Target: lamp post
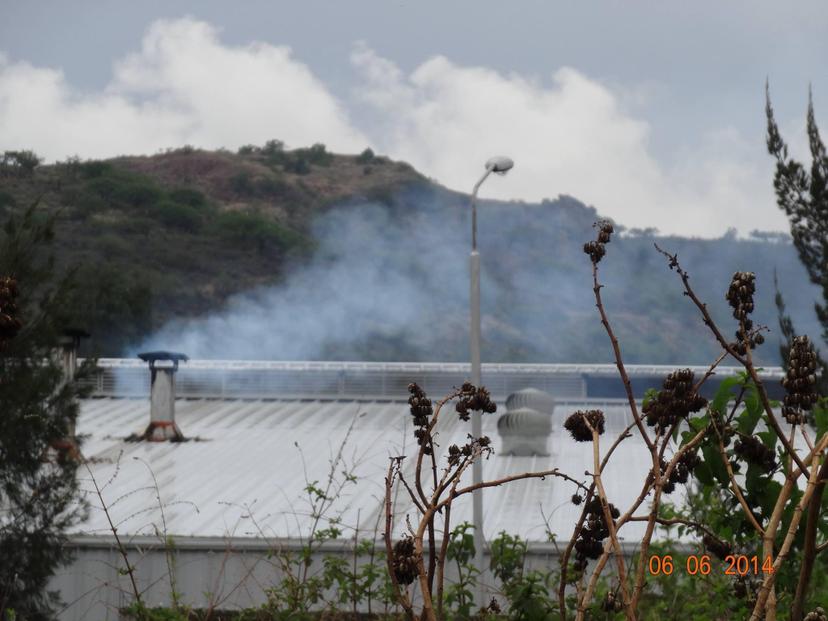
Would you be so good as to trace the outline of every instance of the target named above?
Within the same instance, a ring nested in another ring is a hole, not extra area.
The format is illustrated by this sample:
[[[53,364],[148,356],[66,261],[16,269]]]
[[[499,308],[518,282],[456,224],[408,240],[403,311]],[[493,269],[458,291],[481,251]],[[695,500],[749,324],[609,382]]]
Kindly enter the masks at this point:
[[[476,199],[479,188],[491,173],[504,174],[513,167],[514,163],[510,158],[501,156],[490,158],[485,165],[486,171],[474,187],[471,197],[472,221],[472,247],[470,258],[471,287],[470,292],[470,317],[471,321],[470,334],[471,381],[476,387],[481,385],[481,361],[480,357],[481,343],[480,294],[480,257],[477,247],[477,218]],[[482,490],[474,490],[473,495],[473,524],[474,528],[475,566],[478,572],[477,605],[484,606],[483,597],[482,579],[484,568],[483,539],[483,519]],[[475,410],[472,414],[472,435],[478,439],[482,434],[482,413]],[[473,462],[473,484],[482,483],[482,462],[478,459]]]

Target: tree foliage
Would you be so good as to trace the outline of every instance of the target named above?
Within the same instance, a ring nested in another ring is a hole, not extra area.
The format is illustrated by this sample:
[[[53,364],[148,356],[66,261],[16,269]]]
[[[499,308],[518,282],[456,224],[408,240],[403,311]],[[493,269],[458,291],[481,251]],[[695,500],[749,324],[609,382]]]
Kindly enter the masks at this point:
[[[76,400],[80,393],[76,383],[65,381],[62,368],[53,355],[67,320],[65,302],[72,286],[71,273],[56,278],[53,258],[47,253],[52,237],[52,219],[31,206],[18,218],[10,218],[0,236],[0,273],[7,283],[3,312],[6,320],[15,320],[14,330],[4,330],[0,352],[0,560],[0,619],[10,618],[12,609],[18,619],[36,620],[53,618],[56,595],[46,591],[49,578],[68,557],[64,532],[83,515],[83,505],[78,500],[78,487],[75,474],[78,465],[76,445],[69,441],[78,406]]]
[[[790,221],[791,233],[795,247],[812,283],[821,287],[823,302],[815,304],[815,310],[822,329],[822,340],[828,345],[828,157],[815,120],[812,96],[810,92],[806,122],[809,148],[812,159],[810,169],[790,156],[788,148],[780,133],[774,117],[769,91],[766,86],[767,145],[768,151],[776,160],[776,168],[773,182],[778,204]],[[779,296],[776,302],[780,312],[781,328],[788,341],[783,347],[783,361],[793,326],[784,311],[784,304]],[[825,389],[827,373],[823,373],[823,387]],[[827,368],[822,361],[823,368]]]

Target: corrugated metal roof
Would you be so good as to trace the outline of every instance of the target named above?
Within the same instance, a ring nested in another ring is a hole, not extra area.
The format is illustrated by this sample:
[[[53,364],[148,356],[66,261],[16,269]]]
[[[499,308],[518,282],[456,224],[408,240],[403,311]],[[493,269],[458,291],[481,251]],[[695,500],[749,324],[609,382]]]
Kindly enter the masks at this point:
[[[148,399],[101,398],[82,401],[77,433],[87,436],[83,450],[121,536],[151,535],[163,531],[178,537],[241,537],[306,538],[314,521],[306,487],[315,480],[324,488],[334,457],[342,446],[343,462],[334,469],[337,484],[343,480],[343,471],[353,471],[357,482],[347,483],[325,517],[339,517],[349,539],[358,522],[362,538],[371,536],[381,516],[384,480],[390,455],[414,454],[414,440],[407,404],[397,401],[307,400],[237,400],[183,399],[176,401],[176,421],[190,441],[182,443],[127,442],[126,436],[143,431],[149,420]],[[488,539],[503,530],[536,541],[546,541],[546,526],[562,540],[568,540],[579,511],[570,501],[574,486],[555,478],[514,483],[484,491],[484,534]],[[578,402],[555,406],[549,457],[492,456],[482,464],[486,480],[556,467],[588,483],[584,471],[593,469],[591,443],[574,443],[562,428],[564,418],[578,407]],[[624,509],[638,495],[650,466],[650,457],[636,436],[622,442],[604,476],[611,502]],[[442,447],[465,443],[471,423],[461,423],[449,408],[441,418],[438,440]],[[604,450],[629,421],[627,407],[617,402],[603,405],[608,421]],[[112,534],[96,497],[88,495],[93,510],[77,532],[89,534]],[[471,521],[471,500],[469,496],[452,506],[452,523]],[[405,513],[417,518],[404,493],[398,495],[396,535],[403,533]],[[483,431],[499,446],[495,415],[484,416]],[[626,540],[636,540],[644,530],[642,524],[630,524],[621,532]],[[93,490],[89,479],[83,488]]]

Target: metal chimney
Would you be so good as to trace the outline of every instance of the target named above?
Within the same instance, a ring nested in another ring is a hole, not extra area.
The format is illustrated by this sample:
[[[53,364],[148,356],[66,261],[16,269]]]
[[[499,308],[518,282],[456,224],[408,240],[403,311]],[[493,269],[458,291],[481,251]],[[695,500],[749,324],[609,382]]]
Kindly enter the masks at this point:
[[[66,328],[58,339],[58,346],[54,351],[54,359],[62,368],[62,380],[56,389],[56,393],[61,391],[65,386],[74,380],[77,370],[78,351],[81,339],[90,337],[89,333],[81,329],[73,328]],[[57,451],[58,459],[81,458],[76,438],[76,421],[73,419],[69,421],[66,438],[53,440],[50,444],[52,449]]]
[[[549,455],[547,444],[552,430],[552,416],[555,405],[555,399],[547,393],[533,388],[527,388],[509,395],[506,401],[507,412],[498,419],[497,426],[502,442],[500,454],[522,456]]]
[[[150,404],[150,422],[143,435],[144,439],[150,441],[182,441],[184,437],[175,421],[175,374],[178,368],[179,361],[187,361],[188,357],[184,354],[165,351],[144,352],[138,355],[141,360],[148,362],[151,375]]]
[[[57,354],[58,358],[63,370],[64,383],[68,383],[74,380],[77,370],[77,363],[79,346],[82,338],[89,338],[90,334],[81,329],[73,328],[68,328],[63,331],[59,341],[59,348]]]

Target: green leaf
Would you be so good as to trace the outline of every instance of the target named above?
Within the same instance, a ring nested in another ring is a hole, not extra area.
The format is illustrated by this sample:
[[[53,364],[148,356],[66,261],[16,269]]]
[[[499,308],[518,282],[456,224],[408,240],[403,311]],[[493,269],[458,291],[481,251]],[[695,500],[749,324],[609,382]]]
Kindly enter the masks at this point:
[[[724,409],[728,402],[736,398],[732,390],[734,387],[743,385],[744,381],[743,377],[737,375],[728,377],[723,379],[715,395],[710,407],[721,414],[724,414]]]
[[[745,488],[749,495],[758,495],[761,491],[763,484],[767,479],[762,476],[763,473],[759,466],[753,464],[749,464],[745,478]]]
[[[763,407],[760,401],[755,384],[751,383],[748,387],[744,400],[746,408],[737,418],[737,427],[740,432],[747,435],[752,434],[763,412]]]
[[[774,506],[782,489],[782,485],[778,482],[774,480],[767,480],[764,484],[758,496],[759,504],[765,516],[769,516],[773,511]]]
[[[725,485],[729,483],[729,479],[726,468],[718,451],[712,445],[708,445],[701,448],[704,458],[704,463],[709,467],[712,474],[720,483]]]
[[[828,408],[824,407],[816,407],[813,411],[817,434],[817,438],[821,437],[828,429]]]
[[[713,475],[708,465],[703,461],[697,465],[693,472],[697,480],[699,480],[703,485],[708,486],[712,486],[714,483]]]
[[[756,433],[756,436],[760,438],[767,448],[774,450],[777,442],[778,441],[778,437],[775,432],[771,429],[761,432]]]

